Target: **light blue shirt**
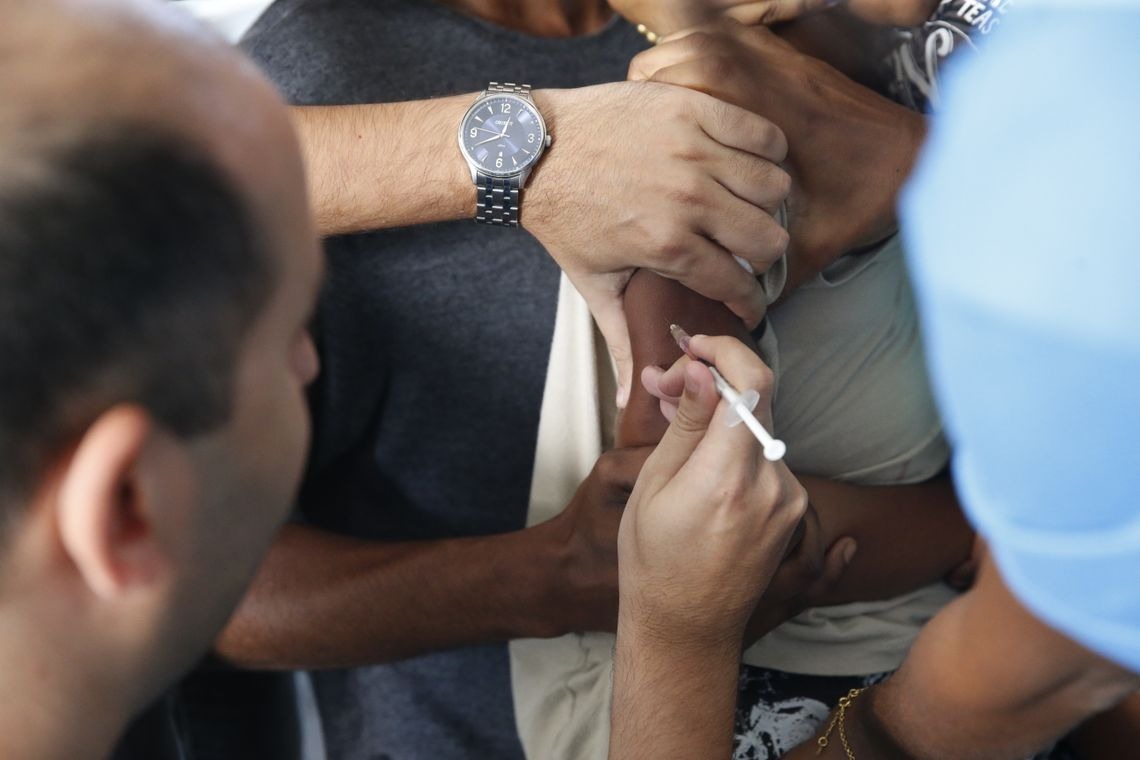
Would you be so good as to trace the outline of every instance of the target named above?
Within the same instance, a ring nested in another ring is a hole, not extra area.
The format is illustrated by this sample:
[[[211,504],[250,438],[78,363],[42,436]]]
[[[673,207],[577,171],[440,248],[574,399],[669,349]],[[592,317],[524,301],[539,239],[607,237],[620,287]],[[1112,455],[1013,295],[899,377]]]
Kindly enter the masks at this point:
[[[1135,671],[1140,671],[1140,7],[1135,3],[1018,4],[979,54],[947,72],[944,107],[901,206],[903,228],[920,307],[933,383],[955,450],[954,473],[969,516],[989,543],[1002,575],[1016,596],[1041,619],[1093,650]]]

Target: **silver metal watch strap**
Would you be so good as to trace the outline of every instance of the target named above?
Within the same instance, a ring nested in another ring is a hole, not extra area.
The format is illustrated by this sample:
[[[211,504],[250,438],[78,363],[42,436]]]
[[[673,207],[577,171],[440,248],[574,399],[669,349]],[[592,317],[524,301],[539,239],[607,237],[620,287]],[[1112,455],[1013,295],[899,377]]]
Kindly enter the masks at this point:
[[[477,223],[514,227],[518,226],[519,206],[519,189],[517,177],[504,178],[494,177],[479,173],[477,185],[477,205],[475,219]]]
[[[518,85],[513,83],[504,83],[490,82],[486,92],[491,93],[505,93],[518,95],[530,99],[531,86],[527,84]]]
[[[513,227],[518,226],[520,188],[518,177],[503,178],[489,176],[479,172],[477,176],[477,205],[475,221],[479,223]],[[527,84],[489,82],[486,93],[502,93],[513,94],[531,100],[531,86]]]

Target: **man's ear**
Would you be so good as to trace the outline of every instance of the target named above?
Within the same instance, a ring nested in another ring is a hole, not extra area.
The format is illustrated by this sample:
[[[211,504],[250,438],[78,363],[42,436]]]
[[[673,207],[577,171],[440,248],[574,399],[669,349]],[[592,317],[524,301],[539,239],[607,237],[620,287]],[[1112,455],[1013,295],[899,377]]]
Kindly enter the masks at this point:
[[[154,504],[147,504],[142,469],[148,446],[153,445],[156,434],[154,422],[148,413],[137,407],[122,404],[105,412],[87,429],[66,466],[58,493],[56,508],[59,534],[65,551],[92,592],[101,598],[110,599],[160,580],[169,567],[169,560],[157,538],[153,517]]]

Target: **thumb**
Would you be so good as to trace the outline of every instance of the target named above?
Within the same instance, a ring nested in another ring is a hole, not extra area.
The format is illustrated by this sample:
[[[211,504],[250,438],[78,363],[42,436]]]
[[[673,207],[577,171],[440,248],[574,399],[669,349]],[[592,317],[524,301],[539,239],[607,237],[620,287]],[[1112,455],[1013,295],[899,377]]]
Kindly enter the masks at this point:
[[[670,480],[683,467],[705,436],[718,404],[719,400],[710,371],[703,363],[693,361],[686,364],[684,372],[685,387],[675,414],[661,441],[646,466],[645,472],[661,482]]]
[[[590,294],[588,291],[583,294],[605,341],[615,369],[617,381],[617,407],[624,408],[629,398],[632,380],[633,365],[629,332],[621,294],[612,292]]]
[[[819,575],[808,587],[805,592],[806,598],[810,600],[818,600],[829,594],[840,583],[856,553],[858,546],[856,540],[850,537],[846,537],[836,540],[832,545],[824,558],[822,571]]]

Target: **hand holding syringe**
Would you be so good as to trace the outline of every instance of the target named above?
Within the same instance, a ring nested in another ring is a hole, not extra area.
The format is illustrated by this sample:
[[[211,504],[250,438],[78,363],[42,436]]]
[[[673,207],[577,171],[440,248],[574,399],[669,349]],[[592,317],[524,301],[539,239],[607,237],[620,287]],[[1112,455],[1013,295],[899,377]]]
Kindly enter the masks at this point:
[[[689,346],[690,336],[678,325],[674,324],[670,326],[671,334],[683,352],[693,360],[702,362],[708,367],[714,379],[717,392],[735,414],[736,418],[731,421],[730,425],[744,423],[762,445],[765,459],[775,462],[783,458],[786,452],[786,446],[783,441],[775,438],[765,429],[752,413],[761,398],[755,390],[747,390],[742,393],[729,384],[716,367],[693,354]]]

